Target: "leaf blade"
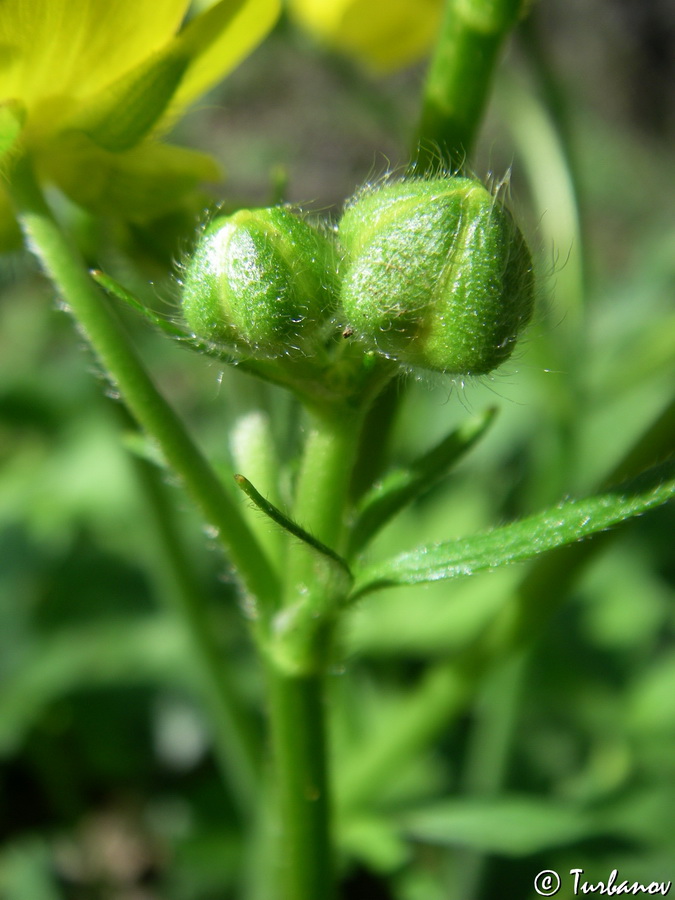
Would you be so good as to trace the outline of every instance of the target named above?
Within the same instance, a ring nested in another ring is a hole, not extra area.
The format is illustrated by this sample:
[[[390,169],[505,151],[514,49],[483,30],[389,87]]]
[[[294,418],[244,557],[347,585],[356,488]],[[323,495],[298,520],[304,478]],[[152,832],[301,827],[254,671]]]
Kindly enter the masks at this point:
[[[499,528],[470,537],[419,548],[386,561],[365,567],[357,575],[352,600],[378,589],[399,585],[424,583],[468,575],[531,558],[553,549],[591,536],[660,505],[675,496],[675,461],[648,471],[638,478],[616,488],[586,499],[566,501],[553,508]]]
[[[495,407],[490,408],[453,431],[411,464],[408,468],[393,471],[364,497],[359,507],[358,516],[350,534],[348,557],[362,550],[381,528],[406,506],[440,482],[457,462],[480,440],[492,423],[497,411]]]
[[[410,837],[434,844],[468,847],[476,851],[512,857],[526,856],[575,843],[594,835],[603,830],[588,811],[563,804],[521,795],[511,795],[497,798],[464,798],[436,803],[403,815],[401,819],[402,832]]]
[[[262,496],[245,476],[235,473],[234,478],[237,485],[255,505],[262,512],[278,526],[306,545],[314,552],[326,560],[340,572],[343,580],[351,582],[351,573],[347,562],[331,548],[316,538]]]

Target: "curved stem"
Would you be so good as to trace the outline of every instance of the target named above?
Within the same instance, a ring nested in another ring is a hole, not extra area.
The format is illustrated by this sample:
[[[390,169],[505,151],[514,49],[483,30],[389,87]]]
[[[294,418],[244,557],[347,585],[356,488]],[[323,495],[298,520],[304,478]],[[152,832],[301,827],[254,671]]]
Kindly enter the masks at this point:
[[[209,524],[213,526],[247,589],[262,607],[274,607],[279,588],[273,570],[237,506],[226,492],[217,476],[195,445],[176,414],[156,388],[88,274],[75,249],[69,244],[52,215],[34,178],[29,160],[24,158],[16,163],[11,174],[10,189],[28,245],[41,262],[67,304],[134,417],[157,443],[170,467],[179,475]]]

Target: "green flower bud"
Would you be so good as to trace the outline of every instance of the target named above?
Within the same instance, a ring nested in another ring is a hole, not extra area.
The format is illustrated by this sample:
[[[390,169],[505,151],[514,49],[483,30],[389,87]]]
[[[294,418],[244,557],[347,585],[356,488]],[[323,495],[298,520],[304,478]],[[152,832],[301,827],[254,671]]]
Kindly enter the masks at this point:
[[[339,227],[339,238],[346,252],[343,271],[341,301],[348,325],[365,344],[402,363],[446,373],[484,375],[509,357],[518,337],[531,316],[533,305],[533,279],[531,258],[524,239],[507,210],[479,181],[461,177],[401,181],[361,195],[346,209]]]
[[[216,218],[205,230],[186,269],[183,285],[183,311],[186,321],[196,336],[216,344],[223,344],[244,353],[272,357],[303,349],[315,337],[321,324],[330,314],[334,305],[336,277],[333,245],[326,236],[288,209],[276,207],[267,209],[241,210],[230,216]]]

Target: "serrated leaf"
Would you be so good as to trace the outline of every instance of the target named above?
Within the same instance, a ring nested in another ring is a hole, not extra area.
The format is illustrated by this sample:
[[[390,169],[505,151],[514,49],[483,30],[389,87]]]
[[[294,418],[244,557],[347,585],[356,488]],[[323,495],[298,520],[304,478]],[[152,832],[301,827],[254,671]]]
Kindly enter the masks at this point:
[[[408,836],[421,841],[452,846],[464,846],[480,852],[518,857],[530,855],[573,843],[596,834],[601,830],[593,816],[583,809],[539,799],[520,796],[509,796],[492,799],[460,799],[437,803],[406,814],[400,820],[401,830]]]
[[[675,495],[675,463],[671,462],[650,470],[638,478],[615,488],[586,499],[566,501],[553,508],[486,533],[416,549],[384,562],[365,567],[357,574],[352,599],[378,589],[397,585],[423,583],[469,575],[515,562],[522,561],[605,530],[625,520],[643,513],[666,502]]]
[[[483,413],[453,431],[431,449],[417,459],[407,469],[398,469],[388,474],[384,480],[367,493],[359,505],[356,521],[350,535],[348,557],[362,550],[377,532],[408,504],[429,490],[448,474],[453,465],[482,437],[494,419],[496,408],[490,408]]]

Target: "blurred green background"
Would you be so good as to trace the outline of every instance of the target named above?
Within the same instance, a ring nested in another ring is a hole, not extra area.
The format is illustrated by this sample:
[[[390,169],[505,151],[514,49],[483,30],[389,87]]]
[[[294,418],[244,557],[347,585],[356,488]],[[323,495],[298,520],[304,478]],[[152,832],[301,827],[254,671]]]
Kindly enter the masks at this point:
[[[0,325],[0,893],[3,900],[219,900],[264,897],[264,840],[247,848],[235,805],[220,779],[194,661],[172,603],[165,562],[139,489],[139,460],[151,453],[124,419],[113,391],[29,257],[17,253],[2,259]],[[586,3],[543,0],[507,47],[472,168],[479,176],[502,180],[536,254],[540,298],[535,320],[514,358],[491,378],[464,384],[412,374],[400,382],[401,407],[392,436],[392,462],[408,461],[472,414],[496,404],[500,415],[487,436],[448,480],[388,528],[372,548],[373,557],[499,524],[570,496],[591,491],[671,399],[675,352],[675,10],[664,0]],[[372,797],[368,808],[340,823],[345,898],[432,900],[536,896],[531,882],[540,869],[584,868],[590,880],[606,879],[614,867],[631,881],[669,880],[675,873],[675,568],[672,506],[629,524],[596,558],[526,660],[506,661],[485,684],[471,707]],[[327,54],[285,20],[266,43],[180,124],[176,139],[212,152],[223,164],[227,181],[212,191],[229,208],[285,199],[331,216],[361,183],[407,165],[425,67],[376,78],[351,60]],[[513,568],[455,584],[386,592],[362,604],[346,621],[331,683],[337,790],[372,733],[383,734],[430,665],[453,658],[506,604],[523,570]],[[235,421],[255,408],[268,410],[291,479],[298,411],[286,395],[181,350],[123,311],[126,324],[161,388],[191,424],[216,463],[230,465],[228,434]],[[177,315],[176,276],[203,203],[175,218],[148,224],[96,223],[55,197],[90,263],[113,273],[166,315]],[[167,477],[173,524],[189,547],[215,633],[236,677],[236,689],[262,721],[261,682],[239,612],[231,572],[181,493]],[[464,800],[439,822],[409,811],[451,796]],[[569,879],[558,896],[572,896]]]

